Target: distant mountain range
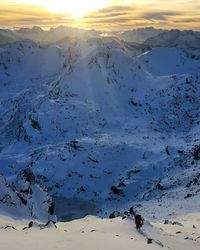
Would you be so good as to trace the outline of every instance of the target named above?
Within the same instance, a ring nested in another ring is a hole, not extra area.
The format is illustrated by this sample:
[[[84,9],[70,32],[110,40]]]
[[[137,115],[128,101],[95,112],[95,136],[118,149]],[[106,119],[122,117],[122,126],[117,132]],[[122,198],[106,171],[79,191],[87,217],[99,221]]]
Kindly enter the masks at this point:
[[[12,43],[13,42],[28,39],[38,42],[45,43],[53,43],[60,40],[64,39],[65,37],[76,38],[83,38],[81,37],[90,38],[97,38],[103,36],[104,34],[103,32],[92,30],[86,30],[75,28],[60,26],[56,28],[52,28],[48,30],[44,30],[37,26],[32,27],[34,28],[23,28],[16,30],[10,30],[0,29],[0,44]],[[116,37],[127,42],[132,42],[141,44],[145,42],[147,44],[153,46],[167,46],[169,45],[173,46],[184,41],[185,39],[189,39],[188,44],[191,42],[195,43],[194,47],[198,47],[200,32],[187,30],[187,31],[174,30],[170,30],[156,29],[152,27],[146,27],[148,28],[135,29],[122,32],[110,32],[106,35]]]

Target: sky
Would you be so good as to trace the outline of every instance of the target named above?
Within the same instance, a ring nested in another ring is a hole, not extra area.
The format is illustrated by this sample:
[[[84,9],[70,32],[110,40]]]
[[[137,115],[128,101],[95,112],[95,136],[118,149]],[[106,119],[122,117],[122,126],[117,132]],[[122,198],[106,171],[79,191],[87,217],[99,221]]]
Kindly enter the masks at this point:
[[[45,29],[62,25],[89,29],[104,30],[125,30],[152,26],[156,28],[173,29],[171,28],[200,30],[200,0],[0,0],[0,28],[13,28],[39,26]]]

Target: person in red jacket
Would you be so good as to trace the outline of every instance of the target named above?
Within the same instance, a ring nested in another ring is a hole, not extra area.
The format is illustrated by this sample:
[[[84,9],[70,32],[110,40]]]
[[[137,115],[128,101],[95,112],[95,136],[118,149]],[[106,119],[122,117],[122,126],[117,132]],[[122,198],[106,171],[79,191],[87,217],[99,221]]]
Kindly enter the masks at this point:
[[[137,214],[136,213],[135,218],[136,229],[140,229],[143,225],[144,221],[144,219],[141,215]]]

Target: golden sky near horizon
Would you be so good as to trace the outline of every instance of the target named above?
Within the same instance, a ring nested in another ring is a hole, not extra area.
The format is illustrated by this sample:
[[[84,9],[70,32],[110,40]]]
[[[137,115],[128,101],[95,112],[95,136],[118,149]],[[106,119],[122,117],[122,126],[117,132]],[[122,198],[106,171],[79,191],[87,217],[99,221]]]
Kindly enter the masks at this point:
[[[37,25],[46,28],[62,25],[86,28],[91,28],[105,30],[123,30],[149,26],[152,26],[156,28],[165,28],[169,29],[174,28],[200,30],[200,0],[0,0],[0,28],[31,27]]]

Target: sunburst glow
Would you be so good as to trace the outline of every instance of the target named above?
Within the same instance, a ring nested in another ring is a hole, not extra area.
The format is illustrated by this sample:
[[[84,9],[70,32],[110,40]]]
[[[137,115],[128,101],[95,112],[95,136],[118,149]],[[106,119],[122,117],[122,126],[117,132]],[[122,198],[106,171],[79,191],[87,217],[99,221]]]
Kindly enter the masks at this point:
[[[109,0],[56,0],[20,0],[21,2],[31,4],[42,6],[52,12],[57,13],[67,13],[77,17],[80,17],[86,15],[88,12],[97,10],[101,8],[105,7],[109,5],[111,1]]]

